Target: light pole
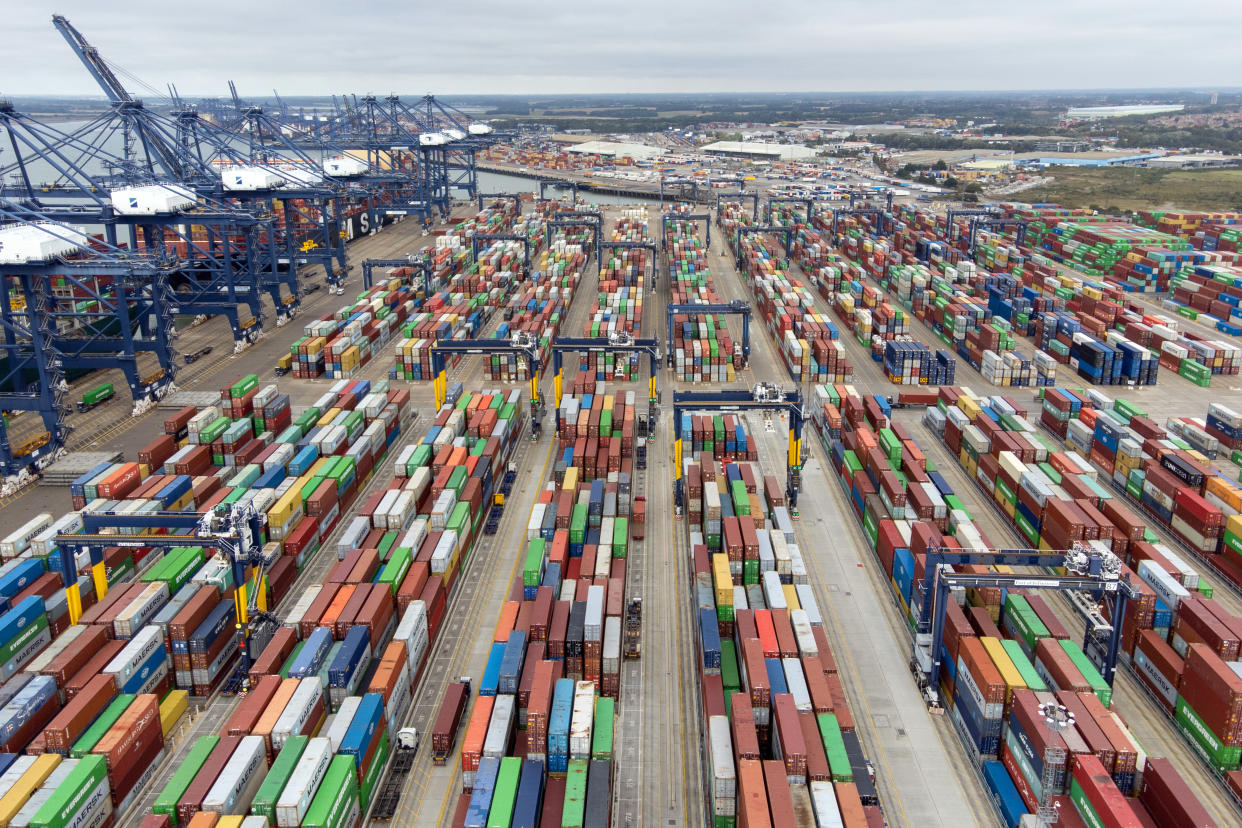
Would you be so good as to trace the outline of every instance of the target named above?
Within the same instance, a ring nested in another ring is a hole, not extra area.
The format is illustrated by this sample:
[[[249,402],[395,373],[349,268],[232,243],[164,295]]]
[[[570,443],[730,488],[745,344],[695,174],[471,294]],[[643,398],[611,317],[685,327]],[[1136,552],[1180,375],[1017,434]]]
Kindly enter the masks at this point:
[[[1058,806],[1054,805],[1052,790],[1055,780],[1053,769],[1054,765],[1052,751],[1045,751],[1041,783],[1040,802],[1036,815],[1040,825],[1046,828],[1055,824],[1058,820]],[[1044,703],[1039,706],[1039,711],[1049,732],[1054,735],[1058,735],[1075,724],[1074,714],[1063,705],[1051,703]],[[1063,764],[1066,757],[1062,754],[1061,759]]]

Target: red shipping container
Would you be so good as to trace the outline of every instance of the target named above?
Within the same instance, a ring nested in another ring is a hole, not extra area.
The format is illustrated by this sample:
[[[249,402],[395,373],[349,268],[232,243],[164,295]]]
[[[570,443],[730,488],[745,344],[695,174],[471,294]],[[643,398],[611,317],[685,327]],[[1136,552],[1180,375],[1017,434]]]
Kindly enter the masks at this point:
[[[1135,816],[1129,805],[1098,758],[1093,756],[1082,756],[1076,761],[1073,773],[1073,778],[1098,817],[1107,828],[1143,828],[1141,821]]]
[[[805,784],[807,769],[807,751],[797,710],[791,695],[786,693],[772,695],[772,705],[774,722],[773,735],[774,742],[773,753],[777,753],[777,742],[779,742],[779,753],[783,761],[789,784]]]
[[[238,705],[221,730],[221,736],[249,736],[282,682],[278,667],[274,674],[263,676],[253,684],[245,699]]]

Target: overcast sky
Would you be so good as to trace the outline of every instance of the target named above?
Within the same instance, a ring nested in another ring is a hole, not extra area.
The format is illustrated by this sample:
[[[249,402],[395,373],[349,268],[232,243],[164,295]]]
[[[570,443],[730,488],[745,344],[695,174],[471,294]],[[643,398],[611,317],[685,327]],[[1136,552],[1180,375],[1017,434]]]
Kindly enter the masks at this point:
[[[13,0],[4,4],[0,58],[0,94],[94,94],[100,91],[51,23],[52,12],[64,14],[109,61],[162,90],[170,80],[184,96],[227,95],[227,80],[234,79],[242,97],[329,93],[417,94],[771,91],[856,91],[1237,86],[1242,75],[1242,52],[1234,42],[1242,26],[1242,4],[1231,0],[1024,0],[802,0],[558,0],[377,1],[373,0],[211,0],[125,0],[115,3],[93,0]]]

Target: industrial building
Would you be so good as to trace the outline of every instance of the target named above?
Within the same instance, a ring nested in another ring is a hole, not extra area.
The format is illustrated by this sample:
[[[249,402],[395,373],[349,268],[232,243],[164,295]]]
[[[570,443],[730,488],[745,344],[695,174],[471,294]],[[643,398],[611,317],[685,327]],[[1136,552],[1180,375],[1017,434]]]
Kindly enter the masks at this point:
[[[702,152],[718,156],[770,161],[778,160],[785,161],[807,160],[817,156],[817,150],[802,145],[741,141],[719,141],[699,148]]]
[[[578,143],[566,148],[566,152],[583,155],[593,155],[610,158],[628,158],[638,161],[647,161],[664,155],[665,149],[642,144],[594,140]]]

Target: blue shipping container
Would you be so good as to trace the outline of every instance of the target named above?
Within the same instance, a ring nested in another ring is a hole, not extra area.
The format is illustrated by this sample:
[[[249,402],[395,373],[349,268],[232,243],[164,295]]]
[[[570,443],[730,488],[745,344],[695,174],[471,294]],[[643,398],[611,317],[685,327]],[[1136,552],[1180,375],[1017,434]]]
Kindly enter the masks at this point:
[[[493,757],[485,757],[480,760],[478,769],[476,773],[470,801],[467,811],[464,828],[486,828],[497,777],[500,765],[500,759]]]
[[[500,672],[506,648],[506,643],[493,643],[485,668],[478,695],[485,696],[496,696],[498,689]]]
[[[338,754],[345,754],[353,756],[357,767],[361,768],[376,731],[381,727],[383,719],[383,696],[377,693],[368,693],[363,697],[347,730],[342,738]]]
[[[369,628],[359,625],[350,628],[346,634],[341,647],[329,668],[329,687],[346,687],[358,667],[363,662],[365,656],[370,654]]]
[[[514,812],[511,822],[511,828],[539,828],[540,814],[544,776],[544,769],[542,761],[526,760],[522,764]],[[4,769],[0,768],[0,774]]]
[[[997,760],[983,763],[983,773],[987,786],[1002,817],[1009,828],[1018,828],[1022,815],[1027,812],[1023,801],[1003,764]]]
[[[548,770],[552,773],[567,773],[569,732],[572,714],[574,691],[574,681],[569,679],[559,679],[555,686],[548,728]]]
[[[501,664],[498,681],[498,693],[516,695],[526,652],[527,638],[526,633],[520,630],[515,630],[510,633]]]
[[[325,627],[316,627],[307,638],[303,647],[291,666],[288,675],[292,678],[303,678],[317,675],[321,668],[333,643],[333,637],[331,631]]]

